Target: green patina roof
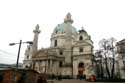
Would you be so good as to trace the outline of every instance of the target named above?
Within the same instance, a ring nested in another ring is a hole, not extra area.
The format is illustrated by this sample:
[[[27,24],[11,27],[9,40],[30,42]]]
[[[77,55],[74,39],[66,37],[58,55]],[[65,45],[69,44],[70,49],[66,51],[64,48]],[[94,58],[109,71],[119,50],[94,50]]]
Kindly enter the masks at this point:
[[[55,29],[55,31],[60,32],[65,32],[66,31],[66,27],[67,27],[66,23],[61,23],[63,24],[58,24]],[[77,33],[77,31],[75,27],[73,25],[72,27],[72,31],[73,33]]]

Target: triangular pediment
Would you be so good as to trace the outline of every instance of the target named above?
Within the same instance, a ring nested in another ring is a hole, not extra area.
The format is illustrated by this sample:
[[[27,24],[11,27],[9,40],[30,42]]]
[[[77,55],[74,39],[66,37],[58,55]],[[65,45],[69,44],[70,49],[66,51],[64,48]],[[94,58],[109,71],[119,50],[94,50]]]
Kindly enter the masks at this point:
[[[42,50],[38,50],[40,51],[37,51],[35,55],[34,54],[33,58],[43,57],[41,56],[47,56],[46,52]]]

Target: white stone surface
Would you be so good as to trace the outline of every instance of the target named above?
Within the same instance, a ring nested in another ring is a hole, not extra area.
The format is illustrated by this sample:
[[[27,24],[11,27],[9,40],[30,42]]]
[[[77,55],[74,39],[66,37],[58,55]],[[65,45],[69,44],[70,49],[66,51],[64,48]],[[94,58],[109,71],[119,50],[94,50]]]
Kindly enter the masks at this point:
[[[72,19],[68,17],[68,18],[66,17],[64,22],[66,23],[66,31],[63,33],[58,32],[58,34],[54,28],[54,30],[51,36],[51,43],[49,48],[43,49],[38,49],[33,58],[32,55],[32,50],[26,50],[25,57],[27,57],[27,55],[30,55],[30,57],[29,59],[25,58],[24,63],[24,65],[27,65],[32,63],[32,68],[36,70],[41,73],[44,73],[46,70],[46,73],[50,74],[61,75],[71,75],[72,73],[72,67],[70,66],[67,67],[67,65],[71,65],[72,63],[71,56],[73,56],[73,74],[75,78],[78,74],[78,66],[80,62],[82,62],[84,63],[85,71],[83,73],[87,75],[85,76],[88,76],[93,72],[90,67],[92,65],[92,61],[91,61],[93,53],[92,51],[93,47],[93,43],[89,36],[87,32],[84,32],[83,28],[82,31],[83,32],[77,32],[73,33],[72,30],[72,25],[73,21]],[[31,49],[35,49],[37,47],[38,39],[38,33],[36,37],[37,38],[33,38],[37,41],[33,41],[35,42],[35,46]],[[83,52],[79,52],[79,48],[83,47]],[[79,40],[80,35],[81,36],[84,38],[81,40]],[[57,40],[57,46],[53,45],[55,44],[55,40]],[[61,55],[60,56],[60,52],[61,50],[63,54]],[[59,67],[62,61],[62,67]],[[29,62],[25,60],[33,61],[31,62]],[[62,26],[61,28],[63,28]],[[73,47],[73,51],[72,49]]]

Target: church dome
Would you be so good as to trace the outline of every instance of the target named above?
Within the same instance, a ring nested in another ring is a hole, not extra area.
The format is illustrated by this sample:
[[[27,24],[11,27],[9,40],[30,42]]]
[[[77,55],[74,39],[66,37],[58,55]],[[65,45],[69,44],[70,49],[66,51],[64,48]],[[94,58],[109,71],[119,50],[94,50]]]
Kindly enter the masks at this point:
[[[63,24],[59,24],[55,27],[54,32],[55,33],[65,33],[66,32],[67,24],[65,23],[61,23]],[[77,33],[77,31],[75,27],[73,25],[72,27],[72,33]]]

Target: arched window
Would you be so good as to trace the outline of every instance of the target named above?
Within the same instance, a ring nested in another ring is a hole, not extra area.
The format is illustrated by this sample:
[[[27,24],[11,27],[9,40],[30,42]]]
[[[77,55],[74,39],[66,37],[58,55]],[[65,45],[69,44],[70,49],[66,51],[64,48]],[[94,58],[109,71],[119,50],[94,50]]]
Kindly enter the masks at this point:
[[[59,63],[59,67],[62,67],[62,63],[63,64],[61,60]]]
[[[63,51],[58,52],[61,54],[59,55],[63,55]]]
[[[79,52],[83,52],[83,48],[81,46],[79,49]]]
[[[85,72],[84,63],[82,62],[81,61],[78,65],[78,73],[79,75],[83,75],[84,70]]]
[[[29,59],[29,55],[27,55],[27,59]]]
[[[25,68],[29,68],[28,64],[27,66],[26,64]]]
[[[57,44],[57,40],[55,40],[54,45],[56,48]]]
[[[79,40],[83,40],[83,37],[81,36],[80,35]]]
[[[84,63],[82,62],[80,62],[78,66],[78,68],[80,68],[84,67]]]

